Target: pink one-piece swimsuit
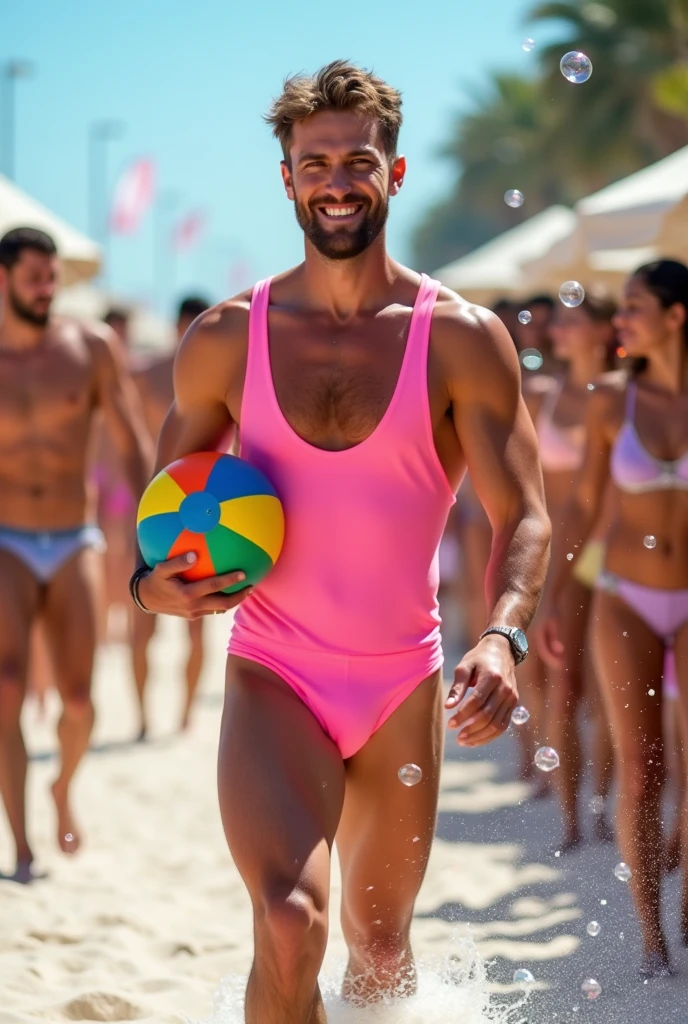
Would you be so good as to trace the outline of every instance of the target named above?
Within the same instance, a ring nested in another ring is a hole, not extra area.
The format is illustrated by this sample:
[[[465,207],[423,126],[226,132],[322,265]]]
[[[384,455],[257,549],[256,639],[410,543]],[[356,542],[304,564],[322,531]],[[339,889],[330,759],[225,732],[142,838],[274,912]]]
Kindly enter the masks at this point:
[[[250,312],[248,356],[240,422],[241,457],[260,468],[272,483],[284,506],[286,526],[284,548],[274,568],[237,610],[228,651],[272,670],[298,694],[346,759],[357,752],[421,681],[439,669],[443,662],[437,594],[439,544],[455,497],[436,452],[429,408],[427,364],[430,329],[439,283],[423,275],[412,314],[400,373],[391,402],[376,430],[359,445],[340,451],[321,450],[302,439],[287,422],[276,397],[271,369],[268,322],[270,280],[260,282],[253,290]]]

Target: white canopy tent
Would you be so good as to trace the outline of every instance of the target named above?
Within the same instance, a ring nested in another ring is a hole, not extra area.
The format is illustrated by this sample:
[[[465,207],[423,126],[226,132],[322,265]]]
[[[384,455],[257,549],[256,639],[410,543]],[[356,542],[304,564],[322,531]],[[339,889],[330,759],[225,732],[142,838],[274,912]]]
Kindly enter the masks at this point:
[[[520,296],[531,289],[530,279],[522,273],[521,264],[537,259],[574,230],[576,219],[573,211],[563,206],[552,206],[515,227],[507,231],[454,262],[434,272],[435,277],[470,301],[489,305],[501,296]]]
[[[0,175],[0,237],[13,228],[20,227],[33,227],[44,231],[52,236],[58,248],[62,263],[64,283],[68,285],[94,277],[99,271],[101,263],[101,254],[99,246],[58,217],[37,201],[22,191],[4,176]]]
[[[553,287],[567,278],[575,278],[587,285],[598,283],[618,291],[627,275],[636,267],[658,256],[672,257],[688,262],[688,146],[659,161],[581,200],[575,207],[576,223],[569,235],[560,239],[538,258],[528,261],[522,269],[533,285]]]
[[[122,307],[130,312],[130,330],[133,347],[137,350],[155,352],[164,352],[173,350],[176,339],[175,331],[171,322],[139,304],[105,292],[90,284],[82,283],[61,290],[58,294],[54,306],[55,313],[74,317],[81,320],[101,320],[110,307]]]

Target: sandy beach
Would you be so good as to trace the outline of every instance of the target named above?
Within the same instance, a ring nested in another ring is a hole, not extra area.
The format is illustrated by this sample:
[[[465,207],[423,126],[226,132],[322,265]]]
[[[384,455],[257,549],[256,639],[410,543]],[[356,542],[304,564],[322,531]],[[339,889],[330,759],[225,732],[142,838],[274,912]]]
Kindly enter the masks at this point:
[[[141,1021],[150,1024],[237,1024],[242,1018],[238,1000],[251,958],[250,907],[225,845],[216,801],[215,762],[221,707],[227,620],[209,620],[209,657],[193,726],[184,736],[174,732],[182,700],[178,664],[184,638],[176,622],[165,621],[155,642],[151,691],[153,735],[146,745],[134,745],[134,704],[125,648],[113,645],[101,649],[96,672],[97,729],[75,788],[75,801],[85,838],[84,850],[71,860],[57,852],[48,787],[54,772],[54,700],[42,722],[33,703],[26,707],[25,723],[31,751],[30,818],[39,868],[48,876],[29,887],[0,881],[0,1024],[72,1021]],[[419,996],[406,1006],[352,1014],[335,997],[344,950],[337,923],[338,876],[333,870],[333,925],[323,976],[332,1021],[458,1022],[462,1024],[576,1022],[685,1024],[688,1017],[688,956],[678,942],[678,876],[667,879],[667,925],[679,972],[675,979],[644,985],[634,977],[641,945],[627,887],[612,875],[620,856],[613,846],[590,844],[565,859],[555,856],[559,827],[554,800],[529,801],[526,785],[513,781],[514,739],[509,736],[490,747],[467,755],[448,742],[437,834],[430,867],[417,907],[415,946],[421,963]],[[526,1004],[520,1006],[511,980],[516,967],[528,967],[537,980]],[[598,979],[603,994],[588,1003],[579,986],[589,976]],[[0,870],[9,870],[9,838],[3,821],[0,827]],[[586,935],[586,924],[595,918],[603,928],[596,939]]]

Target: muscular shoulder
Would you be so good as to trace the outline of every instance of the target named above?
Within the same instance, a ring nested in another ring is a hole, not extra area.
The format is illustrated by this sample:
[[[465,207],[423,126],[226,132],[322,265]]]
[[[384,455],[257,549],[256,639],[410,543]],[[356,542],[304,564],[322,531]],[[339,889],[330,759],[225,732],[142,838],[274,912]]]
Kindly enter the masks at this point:
[[[518,356],[513,340],[499,318],[487,309],[467,302],[450,290],[442,287],[435,306],[432,333],[432,351],[437,358],[451,392],[470,393],[474,396],[492,391],[496,400],[500,394],[511,391],[521,383]]]
[[[174,374],[175,394],[198,394],[211,395],[224,398],[239,373],[243,378],[248,344],[248,330],[250,303],[250,292],[245,292],[238,296],[212,307],[196,319],[182,340],[174,360]]]

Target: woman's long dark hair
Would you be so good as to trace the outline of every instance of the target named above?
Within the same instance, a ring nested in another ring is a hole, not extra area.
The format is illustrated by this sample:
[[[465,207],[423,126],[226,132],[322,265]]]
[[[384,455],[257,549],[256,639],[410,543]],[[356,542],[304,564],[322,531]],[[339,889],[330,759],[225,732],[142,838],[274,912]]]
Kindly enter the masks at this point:
[[[587,291],[581,307],[592,321],[596,323],[607,323],[611,325],[618,306],[614,299],[603,291]],[[610,343],[605,347],[605,371],[613,370],[616,366],[616,357],[618,344],[615,331]]]
[[[632,274],[633,278],[639,279],[645,288],[657,298],[662,308],[668,309],[677,303],[683,305],[686,313],[686,319],[684,323],[684,345],[688,351],[688,266],[678,261],[670,259],[661,259],[641,266]],[[647,360],[643,357],[633,360],[632,373],[636,375],[642,372],[647,364]]]

